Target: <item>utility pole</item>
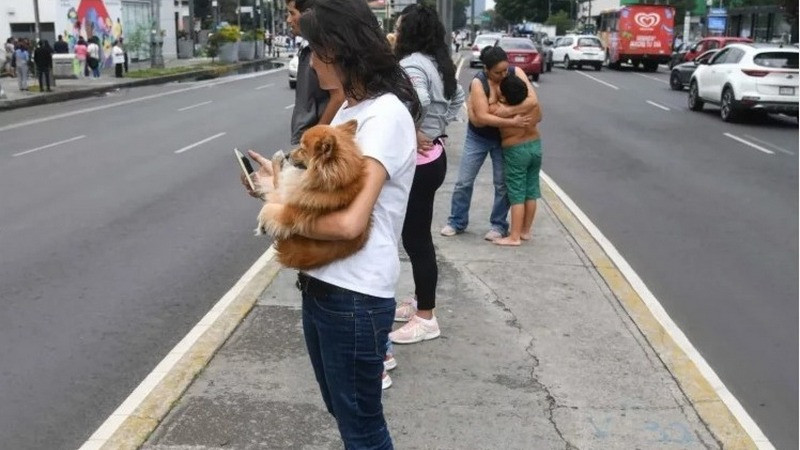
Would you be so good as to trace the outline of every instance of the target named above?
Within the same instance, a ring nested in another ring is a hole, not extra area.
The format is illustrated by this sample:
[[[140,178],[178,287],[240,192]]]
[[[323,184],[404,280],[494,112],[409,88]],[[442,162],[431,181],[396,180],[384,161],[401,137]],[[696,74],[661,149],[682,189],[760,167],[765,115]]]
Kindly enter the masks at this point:
[[[237,0],[237,26],[241,31],[241,0]]]
[[[152,16],[151,29],[151,68],[163,68],[164,66],[162,51],[163,41],[163,36],[161,35],[160,20],[160,4],[162,0],[151,0],[151,12]]]
[[[471,5],[470,26],[470,39],[473,43],[475,40],[476,35],[475,24],[475,0],[471,0]]]
[[[39,11],[38,0],[33,0],[35,20],[35,33],[36,41],[37,43],[41,41],[41,29],[40,24]]]
[[[218,6],[218,0],[212,0],[213,16],[214,27],[213,28],[215,32],[218,28],[219,21]]]
[[[452,47],[453,15],[453,9],[452,0],[437,0],[437,11],[441,21],[443,23],[445,31],[445,41],[450,49]]]
[[[193,53],[194,51],[194,44],[196,43],[195,39],[194,20],[194,0],[188,0],[189,18],[189,30],[190,38],[193,43]]]

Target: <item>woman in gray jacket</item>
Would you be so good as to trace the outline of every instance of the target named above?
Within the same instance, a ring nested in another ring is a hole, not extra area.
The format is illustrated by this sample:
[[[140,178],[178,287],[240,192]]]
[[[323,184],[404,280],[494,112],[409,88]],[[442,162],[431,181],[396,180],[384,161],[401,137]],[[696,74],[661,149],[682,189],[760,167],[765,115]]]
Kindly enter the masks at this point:
[[[400,344],[408,344],[436,338],[441,333],[434,313],[438,270],[431,232],[434,198],[436,191],[444,181],[447,165],[445,149],[446,125],[455,119],[464,102],[464,93],[455,76],[455,68],[445,41],[445,30],[435,10],[429,7],[415,4],[407,7],[402,11],[396,29],[396,41],[395,52],[402,66],[411,79],[423,109],[423,118],[417,131],[418,144],[417,165],[409,199],[402,235],[403,245],[410,259],[415,285],[415,297],[400,303],[396,311],[395,320],[408,323],[390,334],[390,341]]]

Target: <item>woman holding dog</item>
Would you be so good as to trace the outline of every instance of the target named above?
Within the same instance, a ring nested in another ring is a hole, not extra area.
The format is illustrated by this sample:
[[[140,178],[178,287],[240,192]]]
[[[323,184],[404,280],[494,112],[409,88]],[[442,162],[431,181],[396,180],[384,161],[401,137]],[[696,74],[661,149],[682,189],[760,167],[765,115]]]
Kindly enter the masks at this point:
[[[364,247],[351,256],[299,274],[297,284],[302,293],[303,327],[307,348],[326,407],[335,418],[346,449],[393,449],[381,402],[383,363],[396,305],[394,292],[399,272],[398,244],[415,170],[417,141],[414,122],[420,114],[419,103],[410,80],[398,63],[372,12],[363,0],[329,0],[318,3],[300,18],[300,29],[312,48],[312,64],[322,89],[343,89],[346,100],[331,122],[333,126],[357,120],[356,140],[366,160],[365,186],[350,205],[339,211],[318,218],[306,236],[313,239],[330,240],[351,239],[363,233],[372,220],[369,237]],[[261,166],[255,177],[259,186],[273,186],[272,164],[259,154],[249,153]],[[284,206],[269,202],[266,206],[278,215]]]
[[[464,93],[455,76],[455,69],[445,42],[445,30],[435,10],[427,6],[414,4],[407,7],[402,11],[396,26],[396,43],[395,52],[402,66],[411,79],[424,112],[417,134],[417,151],[416,168],[402,233],[402,241],[411,263],[415,289],[415,297],[401,302],[395,313],[395,321],[407,323],[389,335],[392,343],[409,344],[436,338],[440,335],[439,325],[434,314],[438,269],[431,231],[435,193],[444,181],[447,168],[445,148],[446,126],[455,119],[464,102]]]

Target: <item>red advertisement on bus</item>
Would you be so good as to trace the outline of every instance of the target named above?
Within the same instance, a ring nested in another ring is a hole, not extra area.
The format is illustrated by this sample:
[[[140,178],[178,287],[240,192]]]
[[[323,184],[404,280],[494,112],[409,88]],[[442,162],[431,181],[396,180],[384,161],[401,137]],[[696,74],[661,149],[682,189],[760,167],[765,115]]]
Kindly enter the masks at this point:
[[[629,63],[635,66],[643,65],[646,70],[655,71],[660,63],[667,63],[671,57],[674,31],[674,8],[666,5],[629,5],[601,13],[599,20],[598,33],[607,51],[607,58],[609,67],[616,68],[622,63]]]

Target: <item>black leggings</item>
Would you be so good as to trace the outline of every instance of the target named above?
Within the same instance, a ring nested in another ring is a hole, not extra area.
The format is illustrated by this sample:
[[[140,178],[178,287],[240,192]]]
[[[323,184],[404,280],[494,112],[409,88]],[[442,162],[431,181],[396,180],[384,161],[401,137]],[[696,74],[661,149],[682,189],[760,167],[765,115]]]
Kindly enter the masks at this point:
[[[439,158],[426,164],[417,166],[411,188],[407,210],[402,232],[403,245],[410,259],[419,310],[432,310],[435,306],[435,296],[438,279],[438,269],[431,231],[434,201],[434,197],[437,190],[442,184],[446,175],[447,165],[446,155],[444,151]]]

